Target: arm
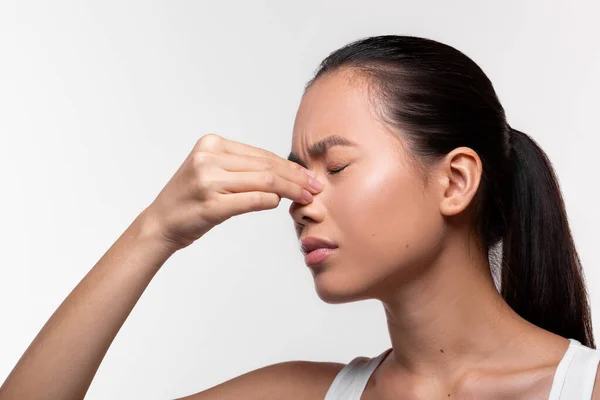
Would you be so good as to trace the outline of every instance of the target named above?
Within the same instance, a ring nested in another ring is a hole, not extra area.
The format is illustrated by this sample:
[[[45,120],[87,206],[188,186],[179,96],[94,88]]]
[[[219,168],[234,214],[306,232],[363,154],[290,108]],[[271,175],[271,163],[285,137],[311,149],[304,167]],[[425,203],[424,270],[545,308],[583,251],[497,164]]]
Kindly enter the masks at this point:
[[[156,239],[150,226],[146,223],[143,212],[126,230],[71,292],[43,327],[22,356],[0,389],[0,399],[82,399],[85,395],[100,364],[114,338],[136,303],[155,274],[173,252]]]
[[[32,342],[0,389],[0,400],[49,398],[56,399],[82,399],[113,339],[155,274],[174,252],[190,245],[215,226],[236,215],[275,208],[283,197],[306,204],[312,200],[312,194],[321,191],[310,184],[314,180],[303,168],[268,151],[225,139],[215,134],[202,136],[179,169],[148,208],[140,214],[61,304]]]
[[[201,392],[177,400],[236,400],[240,399],[251,400],[285,399],[306,400],[323,399],[335,377],[344,366],[344,364],[328,362],[298,361],[288,361],[270,365],[248,372]]]

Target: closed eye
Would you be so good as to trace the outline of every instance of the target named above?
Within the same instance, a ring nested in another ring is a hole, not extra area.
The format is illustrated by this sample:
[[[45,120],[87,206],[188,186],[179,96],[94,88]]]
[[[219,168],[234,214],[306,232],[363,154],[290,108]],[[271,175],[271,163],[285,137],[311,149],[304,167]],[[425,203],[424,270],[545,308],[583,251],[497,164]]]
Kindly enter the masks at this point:
[[[339,173],[347,167],[348,165],[344,166],[343,167],[331,170],[328,170],[328,173],[331,175],[335,175]]]

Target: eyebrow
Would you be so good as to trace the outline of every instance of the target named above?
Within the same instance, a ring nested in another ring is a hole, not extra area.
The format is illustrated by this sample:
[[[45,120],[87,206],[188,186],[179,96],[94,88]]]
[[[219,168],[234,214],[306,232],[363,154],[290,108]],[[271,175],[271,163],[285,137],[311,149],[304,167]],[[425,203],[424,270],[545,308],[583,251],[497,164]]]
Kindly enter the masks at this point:
[[[348,146],[353,147],[357,144],[342,136],[336,135],[331,135],[315,143],[308,148],[308,153],[311,158],[316,158],[325,154],[328,150],[330,148],[334,146]],[[287,159],[300,165],[306,168],[306,164],[302,161],[298,155],[292,152],[291,151]]]

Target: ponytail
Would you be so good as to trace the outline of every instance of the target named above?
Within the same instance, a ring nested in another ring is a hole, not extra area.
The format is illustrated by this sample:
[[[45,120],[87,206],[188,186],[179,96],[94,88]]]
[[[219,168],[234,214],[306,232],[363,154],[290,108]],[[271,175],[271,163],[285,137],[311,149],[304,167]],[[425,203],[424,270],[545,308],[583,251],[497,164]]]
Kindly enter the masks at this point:
[[[567,338],[574,338],[589,347],[595,348],[590,311],[581,265],[569,227],[564,203],[556,176],[550,161],[536,142],[523,132],[510,128],[510,138],[513,173],[512,204],[507,216],[508,227],[503,242],[501,281],[501,293],[506,302],[523,318],[542,328]]]

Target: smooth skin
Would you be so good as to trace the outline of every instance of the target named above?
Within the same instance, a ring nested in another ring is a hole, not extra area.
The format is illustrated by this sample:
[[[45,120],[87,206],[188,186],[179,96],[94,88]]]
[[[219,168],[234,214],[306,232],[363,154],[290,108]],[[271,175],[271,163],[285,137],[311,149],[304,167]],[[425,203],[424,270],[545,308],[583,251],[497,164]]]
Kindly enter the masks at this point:
[[[532,325],[513,312],[496,291],[487,261],[469,227],[470,206],[482,175],[481,161],[473,149],[457,148],[436,164],[425,169],[412,157],[407,143],[379,118],[380,108],[371,96],[366,79],[347,69],[317,79],[304,95],[296,117],[292,142],[293,162],[264,150],[209,134],[200,138],[187,158],[153,202],[132,223],[62,303],[35,338],[0,389],[0,399],[83,399],[109,346],[151,279],[171,255],[195,242],[215,226],[238,214],[275,208],[283,197],[293,200],[289,210],[299,237],[318,236],[334,241],[339,246],[320,267],[311,270],[319,297],[330,304],[373,298],[383,302],[393,350],[369,379],[362,400],[463,398],[468,399],[547,399],[555,369],[568,345],[567,339]],[[291,360],[254,370],[184,399],[190,400],[277,399],[322,399],[343,364]],[[352,145],[334,144],[309,154],[309,147],[333,134],[343,138]],[[600,373],[596,380],[593,400],[600,400]]]

